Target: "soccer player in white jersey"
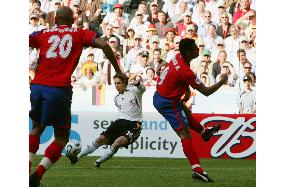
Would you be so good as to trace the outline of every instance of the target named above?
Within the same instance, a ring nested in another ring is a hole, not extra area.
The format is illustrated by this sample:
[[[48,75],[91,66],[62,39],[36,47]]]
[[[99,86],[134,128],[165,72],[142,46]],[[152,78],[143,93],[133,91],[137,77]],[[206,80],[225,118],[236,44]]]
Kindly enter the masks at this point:
[[[73,165],[82,157],[92,153],[101,146],[106,144],[111,145],[110,149],[105,151],[105,152],[100,158],[96,160],[96,166],[100,167],[101,163],[105,162],[105,161],[110,159],[116,153],[120,147],[128,148],[128,145],[132,144],[140,135],[142,128],[141,129],[142,115],[142,94],[145,92],[146,88],[144,85],[140,76],[136,76],[132,82],[128,86],[128,77],[124,74],[116,74],[113,78],[116,89],[118,92],[114,99],[115,104],[117,107],[119,112],[118,115],[118,119],[113,122],[107,129],[100,134],[101,135],[88,145],[84,146],[81,151],[78,155],[69,155],[68,157]]]

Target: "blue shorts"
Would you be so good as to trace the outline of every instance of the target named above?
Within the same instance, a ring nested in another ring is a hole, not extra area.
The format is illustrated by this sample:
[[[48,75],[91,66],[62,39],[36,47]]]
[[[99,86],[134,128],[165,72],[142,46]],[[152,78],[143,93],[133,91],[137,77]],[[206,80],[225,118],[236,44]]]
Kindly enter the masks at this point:
[[[45,126],[50,126],[50,125],[69,128],[71,127],[71,111],[72,93],[72,88],[66,87],[57,87],[40,85],[36,84],[32,84],[30,87],[31,92],[30,96],[31,108],[29,115],[32,120]]]
[[[176,131],[180,130],[184,128],[188,128],[188,122],[182,108],[182,101],[180,100],[173,100],[166,98],[162,96],[156,91],[154,94],[153,99],[153,104],[154,106],[158,111],[170,124],[172,128]]]

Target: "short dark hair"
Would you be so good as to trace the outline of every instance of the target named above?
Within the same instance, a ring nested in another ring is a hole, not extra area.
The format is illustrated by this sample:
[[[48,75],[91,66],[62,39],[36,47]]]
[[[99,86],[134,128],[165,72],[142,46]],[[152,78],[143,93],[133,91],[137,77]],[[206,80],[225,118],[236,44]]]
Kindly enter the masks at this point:
[[[126,87],[128,84],[128,78],[126,74],[122,73],[118,73],[114,75],[113,78],[113,79],[117,78],[121,80],[125,85]]]
[[[195,42],[195,40],[187,38],[180,40],[179,47],[180,53],[183,58],[187,58],[187,56],[186,52],[188,51],[192,52],[190,56],[194,57],[195,59],[196,54],[195,54],[196,52],[198,57],[198,52],[199,50]],[[192,60],[191,58],[190,60]]]

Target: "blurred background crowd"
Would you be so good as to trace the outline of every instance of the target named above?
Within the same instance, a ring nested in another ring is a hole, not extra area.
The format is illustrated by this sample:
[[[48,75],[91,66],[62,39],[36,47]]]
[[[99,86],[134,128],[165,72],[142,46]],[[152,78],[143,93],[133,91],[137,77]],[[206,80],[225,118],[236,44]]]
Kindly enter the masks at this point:
[[[220,89],[236,89],[240,91],[240,113],[255,113],[256,60],[256,0],[129,0],[30,0],[29,21],[30,33],[54,26],[56,10],[62,6],[68,6],[73,9],[75,19],[73,27],[92,30],[98,33],[98,36],[109,43],[116,57],[120,67],[127,75],[138,74],[142,77],[146,86],[156,88],[156,79],[163,64],[168,63],[175,54],[179,53],[179,41],[184,38],[191,38],[195,40],[199,50],[199,56],[191,62],[191,68],[199,79],[208,87],[220,79],[220,74],[227,73],[229,77],[227,84]],[[83,50],[77,67],[71,78],[73,86],[85,89],[93,86],[112,85],[113,69],[101,50],[89,47]],[[35,76],[38,57],[38,51],[30,48],[30,80]]]

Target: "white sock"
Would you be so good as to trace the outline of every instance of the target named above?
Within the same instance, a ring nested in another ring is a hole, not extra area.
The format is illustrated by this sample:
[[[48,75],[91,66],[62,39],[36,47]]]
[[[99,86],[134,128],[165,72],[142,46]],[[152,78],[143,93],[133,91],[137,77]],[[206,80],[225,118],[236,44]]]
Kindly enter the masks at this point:
[[[35,154],[30,152],[29,153],[29,161],[32,162],[33,162],[33,159]]]
[[[104,154],[98,159],[97,158],[96,162],[100,162],[101,163],[106,161],[110,159],[111,157],[112,159],[112,157],[118,150],[119,149],[114,149],[112,146],[110,149],[106,150]]]
[[[78,160],[79,159],[82,157],[92,153],[101,146],[99,145],[94,141],[93,140],[92,144],[88,145],[83,147],[81,151],[77,156]]]
[[[52,164],[51,160],[49,158],[45,157],[44,156],[39,164],[40,165],[41,165],[47,170]]]

